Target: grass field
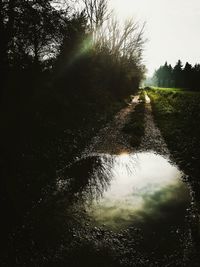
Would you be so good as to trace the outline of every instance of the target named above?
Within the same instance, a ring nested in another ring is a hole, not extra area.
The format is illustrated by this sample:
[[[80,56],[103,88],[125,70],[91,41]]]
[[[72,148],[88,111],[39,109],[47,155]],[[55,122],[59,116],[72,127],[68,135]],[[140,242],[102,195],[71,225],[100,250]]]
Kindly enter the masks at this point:
[[[195,192],[197,199],[200,200],[200,93],[178,89],[170,88],[152,88],[146,91],[151,99],[155,121],[160,129],[175,161],[188,176],[188,179]]]

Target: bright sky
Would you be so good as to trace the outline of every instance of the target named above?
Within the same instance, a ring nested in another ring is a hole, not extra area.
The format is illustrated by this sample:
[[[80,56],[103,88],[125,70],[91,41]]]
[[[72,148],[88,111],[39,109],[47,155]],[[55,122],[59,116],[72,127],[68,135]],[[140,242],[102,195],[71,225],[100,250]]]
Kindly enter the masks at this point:
[[[148,69],[148,75],[152,75],[155,69],[162,65],[167,61],[173,65],[180,59],[181,59],[184,64],[188,60],[191,64],[200,63],[200,0],[110,0],[112,8],[116,11],[120,18],[127,18],[132,16],[142,22],[146,21],[147,25],[146,26],[145,36],[148,40],[145,46],[144,58],[144,62]]]

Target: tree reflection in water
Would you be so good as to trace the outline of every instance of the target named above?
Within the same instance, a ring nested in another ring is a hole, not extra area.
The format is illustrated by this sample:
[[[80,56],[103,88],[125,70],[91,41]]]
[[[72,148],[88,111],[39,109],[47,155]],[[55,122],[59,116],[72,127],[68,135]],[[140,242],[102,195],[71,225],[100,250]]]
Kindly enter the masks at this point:
[[[186,186],[181,180],[183,174],[165,158],[152,152],[145,152],[141,153],[129,154],[123,153],[120,155],[96,154],[85,156],[77,160],[72,164],[68,166],[60,173],[57,185],[59,193],[64,195],[71,201],[80,200],[86,204],[89,215],[93,217],[97,223],[107,225],[112,228],[124,228],[133,223],[138,224],[144,223],[146,220],[154,222],[158,222],[164,219],[171,220],[175,215],[177,208],[184,214],[189,202],[189,193]],[[183,220],[183,216],[179,217]]]

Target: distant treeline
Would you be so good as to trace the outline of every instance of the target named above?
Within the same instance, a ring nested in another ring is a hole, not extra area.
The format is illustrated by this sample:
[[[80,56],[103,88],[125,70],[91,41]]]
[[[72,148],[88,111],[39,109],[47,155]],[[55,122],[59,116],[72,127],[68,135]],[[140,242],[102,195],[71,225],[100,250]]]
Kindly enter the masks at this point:
[[[156,70],[154,75],[153,80],[154,85],[161,87],[170,87],[181,88],[185,88],[193,90],[200,90],[200,64],[196,64],[193,66],[187,62],[184,67],[180,60],[178,60],[178,61],[174,67],[174,68],[169,64],[167,62],[157,70]]]

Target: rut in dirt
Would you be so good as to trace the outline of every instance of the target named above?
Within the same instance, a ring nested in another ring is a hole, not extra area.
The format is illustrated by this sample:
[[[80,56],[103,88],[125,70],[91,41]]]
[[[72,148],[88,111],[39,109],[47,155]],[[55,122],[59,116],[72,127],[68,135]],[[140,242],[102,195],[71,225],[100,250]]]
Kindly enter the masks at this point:
[[[122,130],[125,124],[129,121],[130,117],[130,114],[135,111],[134,110],[136,106],[139,102],[139,96],[135,96],[129,105],[117,113],[113,120],[113,121],[106,125],[106,127],[100,130],[96,137],[95,136],[89,145],[82,154],[86,154],[84,155],[95,153],[103,153],[116,154],[116,155],[121,153],[124,151],[131,152],[134,150],[133,149],[127,141],[127,139]]]
[[[129,122],[131,114],[134,112],[135,108],[139,103],[139,97],[137,94],[133,99],[129,106],[124,108],[114,117],[113,121],[104,128],[100,130],[96,137],[94,137],[88,147],[84,150],[83,155],[91,154],[96,153],[106,153],[111,154],[118,155],[122,153],[131,153],[136,151],[136,149],[130,145],[126,134],[122,130],[125,125]],[[155,125],[152,113],[152,107],[146,94],[145,112],[144,117],[145,115],[145,132],[142,138],[140,146],[137,150],[140,151],[154,151],[162,155],[169,156],[170,153],[158,127]]]

